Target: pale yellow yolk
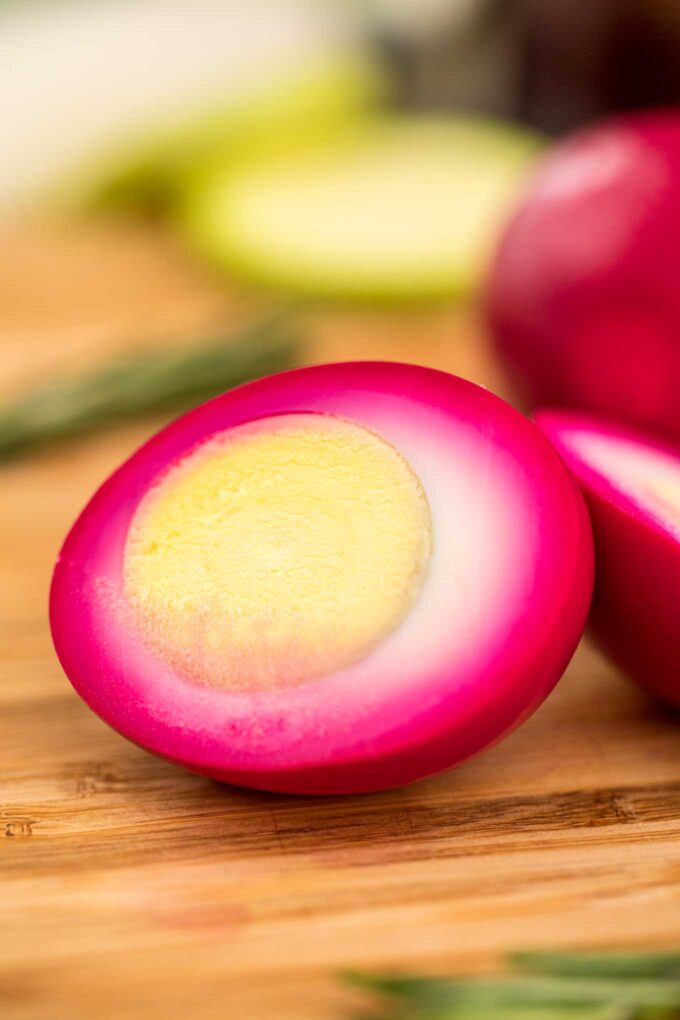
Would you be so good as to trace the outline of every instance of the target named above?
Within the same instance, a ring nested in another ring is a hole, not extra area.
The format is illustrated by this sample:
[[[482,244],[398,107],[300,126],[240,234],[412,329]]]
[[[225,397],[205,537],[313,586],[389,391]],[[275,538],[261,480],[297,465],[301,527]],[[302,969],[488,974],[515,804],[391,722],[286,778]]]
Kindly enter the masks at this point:
[[[343,419],[310,413],[277,416],[240,426],[208,442],[177,465],[142,499],[129,529],[124,560],[125,595],[146,642],[191,680],[236,689],[268,688],[293,685],[332,673],[363,658],[401,623],[418,594],[431,552],[431,521],[428,503],[417,476],[396,449],[373,432]]]

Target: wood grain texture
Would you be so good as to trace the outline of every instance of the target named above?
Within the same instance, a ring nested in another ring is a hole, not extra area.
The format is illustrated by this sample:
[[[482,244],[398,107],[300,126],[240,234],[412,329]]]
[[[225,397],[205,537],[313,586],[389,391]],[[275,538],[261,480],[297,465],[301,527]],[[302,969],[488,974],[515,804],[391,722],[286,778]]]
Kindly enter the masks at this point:
[[[584,641],[560,686],[535,717],[502,745],[456,771],[397,791],[356,798],[309,799],[269,795],[218,786],[151,757],[106,728],[73,694],[52,652],[46,621],[46,596],[52,564],[67,527],[97,483],[159,423],[147,421],[92,436],[0,467],[0,867],[2,875],[2,924],[0,928],[0,1014],[4,1020],[135,1020],[139,1018],[334,1020],[349,1016],[354,997],[338,986],[334,972],[346,966],[477,969],[492,966],[506,949],[537,946],[654,946],[680,943],[680,755],[678,718],[656,707],[629,685]],[[0,261],[0,387],[10,391],[20,380],[101,357],[110,350],[176,327],[179,333],[232,313],[242,302],[207,280],[163,239],[131,227],[18,228],[14,248],[22,257]],[[471,314],[447,310],[409,315],[332,311],[312,316],[309,360],[387,356],[438,365],[501,388],[502,381]]]

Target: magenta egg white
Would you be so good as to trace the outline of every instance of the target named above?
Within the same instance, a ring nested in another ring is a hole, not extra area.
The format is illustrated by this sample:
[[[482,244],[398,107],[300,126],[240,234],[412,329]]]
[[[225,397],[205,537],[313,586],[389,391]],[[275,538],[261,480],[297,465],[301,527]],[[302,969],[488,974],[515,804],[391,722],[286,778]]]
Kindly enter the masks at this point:
[[[680,293],[677,276],[678,226],[680,222],[680,112],[665,111],[630,114],[579,131],[556,146],[539,167],[505,232],[492,265],[486,289],[487,315],[496,346],[523,394],[534,405],[573,407],[590,410],[680,441]]]
[[[397,363],[350,363],[302,369],[262,379],[218,397],[181,417],[147,442],[102,485],[74,525],[58,559],[51,592],[51,624],[58,655],[76,690],[107,723],[149,751],[215,779],[270,790],[315,794],[369,791],[408,782],[461,762],[509,733],[541,703],[565,669],[582,632],[591,596],[593,568],[592,534],[580,491],[556,452],[537,427],[490,392],[446,373]]]
[[[660,697],[680,707],[680,450],[628,429],[585,415],[545,410],[538,413],[536,421],[558,449],[582,487],[590,512],[595,540],[597,569],[592,610],[593,630],[617,663],[644,687]]]

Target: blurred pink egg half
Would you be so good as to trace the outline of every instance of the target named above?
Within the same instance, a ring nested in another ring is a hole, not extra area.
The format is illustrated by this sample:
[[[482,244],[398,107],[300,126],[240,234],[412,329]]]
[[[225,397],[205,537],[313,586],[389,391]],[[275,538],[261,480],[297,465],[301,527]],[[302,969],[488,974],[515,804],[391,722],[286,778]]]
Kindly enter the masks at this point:
[[[591,620],[595,634],[616,662],[634,679],[653,694],[680,707],[680,449],[603,420],[575,413],[540,411],[535,420],[558,449],[582,487],[591,517],[596,545],[596,578]]]
[[[568,406],[592,410],[680,441],[680,113],[669,110],[629,115],[582,130],[556,146],[539,167],[504,234],[490,271],[486,291],[486,313],[496,345],[520,392],[533,405]]]

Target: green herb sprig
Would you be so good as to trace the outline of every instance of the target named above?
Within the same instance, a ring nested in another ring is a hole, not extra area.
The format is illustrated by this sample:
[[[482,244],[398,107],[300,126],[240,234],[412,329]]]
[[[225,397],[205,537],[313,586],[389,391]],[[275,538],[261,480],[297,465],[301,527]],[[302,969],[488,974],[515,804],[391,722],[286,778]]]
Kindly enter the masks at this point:
[[[511,955],[509,962],[523,973],[508,976],[471,978],[411,977],[393,975],[349,974],[347,979],[379,996],[382,1011],[372,1014],[372,1020],[671,1020],[680,1018],[680,952],[646,953],[586,953],[524,952]]]
[[[114,420],[155,413],[168,409],[181,410],[230,388],[255,378],[291,367],[299,354],[298,338],[287,312],[277,312],[225,334],[213,336],[183,347],[129,354],[98,371],[74,378],[65,378],[28,392],[12,403],[0,409],[0,460],[35,445],[100,428]]]

